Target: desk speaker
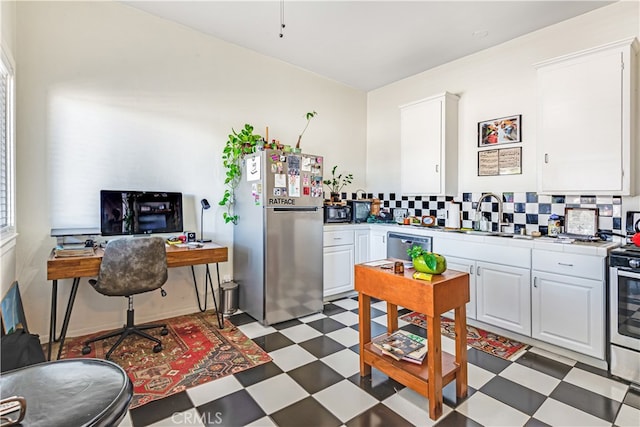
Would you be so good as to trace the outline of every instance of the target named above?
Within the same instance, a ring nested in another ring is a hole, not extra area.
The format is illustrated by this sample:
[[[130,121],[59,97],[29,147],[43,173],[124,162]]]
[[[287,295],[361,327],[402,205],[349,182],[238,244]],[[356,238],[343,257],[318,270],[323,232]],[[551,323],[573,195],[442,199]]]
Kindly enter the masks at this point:
[[[186,238],[187,236],[187,241],[188,243],[197,241],[196,240],[196,233],[194,232],[185,232]]]

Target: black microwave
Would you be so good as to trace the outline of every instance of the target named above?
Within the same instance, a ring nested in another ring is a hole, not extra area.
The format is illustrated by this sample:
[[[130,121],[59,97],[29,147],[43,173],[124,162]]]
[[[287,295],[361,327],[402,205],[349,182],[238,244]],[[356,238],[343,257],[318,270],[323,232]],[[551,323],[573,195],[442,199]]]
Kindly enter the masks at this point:
[[[324,205],[324,223],[348,223],[352,221],[351,208],[350,206],[338,205]]]
[[[370,215],[372,202],[368,200],[347,200],[347,205],[351,207],[352,218],[352,222],[357,223],[365,223]]]

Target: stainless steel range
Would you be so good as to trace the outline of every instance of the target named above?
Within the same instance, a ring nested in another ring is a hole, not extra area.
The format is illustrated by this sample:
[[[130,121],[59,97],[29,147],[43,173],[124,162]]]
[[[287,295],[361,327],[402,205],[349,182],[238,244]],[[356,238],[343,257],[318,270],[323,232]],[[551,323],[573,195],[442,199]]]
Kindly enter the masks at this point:
[[[640,385],[640,247],[633,244],[628,244],[612,251],[609,258],[610,268],[609,316],[610,322],[609,330],[610,334],[610,373]],[[634,215],[640,216],[640,212],[629,212],[627,219],[627,233],[634,232],[637,225]]]

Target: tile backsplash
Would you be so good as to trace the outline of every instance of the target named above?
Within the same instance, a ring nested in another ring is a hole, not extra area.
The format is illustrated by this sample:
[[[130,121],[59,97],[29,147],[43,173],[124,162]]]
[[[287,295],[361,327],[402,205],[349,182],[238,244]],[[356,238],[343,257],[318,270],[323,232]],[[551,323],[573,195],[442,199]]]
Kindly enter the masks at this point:
[[[552,213],[560,216],[561,224],[564,224],[564,217],[565,207],[597,208],[599,213],[599,230],[604,231],[623,233],[622,206],[622,196],[566,195],[542,195],[535,192],[504,192],[497,195],[502,197],[504,218],[510,225],[504,227],[503,231],[519,233],[523,227],[527,233],[534,231],[540,231],[543,235],[547,234],[547,226],[549,217]],[[403,196],[396,193],[366,193],[366,199],[375,197],[381,200],[381,208],[390,211],[396,208],[407,208],[410,216],[432,215],[437,218],[438,225],[445,226],[446,202],[455,202],[461,204],[462,221],[460,226],[473,229],[477,202],[484,193],[463,193],[457,197],[447,196]],[[493,229],[497,231],[498,213],[498,204],[494,199],[483,201],[481,212],[484,217],[491,220]],[[342,193],[343,198],[356,198],[355,193]]]

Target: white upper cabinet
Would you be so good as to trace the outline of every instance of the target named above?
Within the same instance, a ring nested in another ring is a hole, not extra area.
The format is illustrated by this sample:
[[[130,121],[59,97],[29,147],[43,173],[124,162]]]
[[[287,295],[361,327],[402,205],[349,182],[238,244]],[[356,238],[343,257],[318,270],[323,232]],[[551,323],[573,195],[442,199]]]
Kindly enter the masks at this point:
[[[401,106],[401,191],[403,195],[457,195],[458,172],[457,168],[458,154],[458,96],[448,93],[439,95]]]
[[[622,41],[560,57],[536,64],[538,79],[538,192],[545,194],[586,194],[629,195],[634,193],[633,182],[638,153],[634,151],[635,137],[633,132],[637,100],[636,83],[637,39],[628,39]]]

